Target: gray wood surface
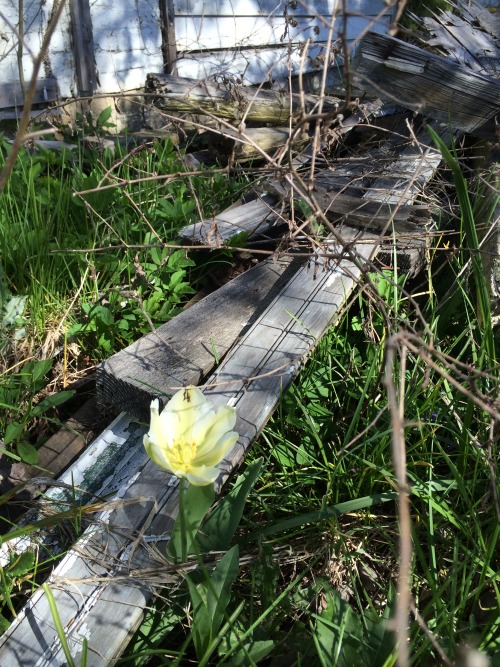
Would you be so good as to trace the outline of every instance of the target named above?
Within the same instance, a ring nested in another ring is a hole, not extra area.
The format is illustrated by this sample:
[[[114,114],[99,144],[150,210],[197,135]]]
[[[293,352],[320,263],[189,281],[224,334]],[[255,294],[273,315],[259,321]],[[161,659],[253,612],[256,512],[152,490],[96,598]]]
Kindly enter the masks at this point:
[[[208,137],[210,147],[214,150],[216,156],[223,162],[234,159],[238,163],[247,162],[251,160],[264,159],[268,156],[274,157],[283,154],[287,155],[289,146],[295,154],[310,143],[310,137],[307,131],[303,130],[297,132],[289,127],[247,127],[241,132],[231,128],[225,128],[221,131],[210,131]]]
[[[74,59],[79,95],[84,96],[89,96],[97,89],[97,85],[92,24],[89,0],[72,0],[69,4],[71,15],[71,26],[73,42]]]
[[[466,2],[459,2],[459,14],[451,11],[442,11],[424,18],[412,16],[413,20],[419,25],[423,26],[426,32],[425,42],[431,47],[439,49],[447,56],[468,68],[480,73],[496,77],[500,72],[500,18],[499,14],[493,14],[477,3],[470,0]]]
[[[230,80],[218,83],[180,78],[167,75],[149,73],[146,82],[146,93],[156,107],[169,112],[205,113],[226,119],[253,121],[278,125],[286,124],[290,117],[312,112],[319,101],[318,96],[293,94],[282,91],[243,87]],[[337,98],[326,97],[323,103],[324,110],[334,112],[339,108],[341,101]]]
[[[56,569],[50,581],[64,628],[74,653],[77,657],[84,635],[89,643],[88,667],[107,664],[122,652],[152,593],[150,582],[140,576],[139,568],[158,568],[161,563],[147,547],[152,538],[158,551],[164,546],[177,510],[177,496],[167,474],[149,461],[140,465],[130,480],[124,484],[117,494],[128,505],[96,518],[97,522],[74,552],[70,553]],[[217,485],[219,490],[224,481],[242,459],[250,444],[266,423],[284,390],[298,371],[303,360],[334,320],[359,278],[361,267],[348,261],[319,260],[315,266],[301,268],[274,299],[214,375],[207,391],[215,404],[229,402],[236,407],[238,414],[236,429],[240,435],[237,445],[224,463]],[[39,592],[33,598],[22,616],[0,640],[0,661],[3,667],[25,664],[57,665],[63,660],[45,596]],[[360,259],[368,257],[377,244],[376,240],[368,244],[362,243],[354,248]],[[127,447],[142,447],[141,440],[145,430],[135,427]],[[163,569],[163,582],[167,585],[171,577]],[[155,585],[161,580],[156,575]],[[102,438],[111,438],[106,432]]]
[[[332,221],[346,223],[368,229],[389,231],[417,233],[422,231],[422,226],[430,221],[430,212],[428,206],[407,204],[399,206],[390,203],[373,201],[364,197],[360,190],[359,197],[345,194],[337,189],[343,185],[336,171],[327,171],[318,174],[318,182],[311,194],[293,190],[295,198],[300,199],[309,196]],[[292,193],[291,187],[285,188],[278,182],[274,181],[269,184],[272,190],[285,196]]]
[[[145,420],[149,420],[149,408],[152,397],[170,395],[180,387],[199,384],[212,371],[256,315],[272,297],[274,292],[298,267],[292,264],[290,257],[277,260],[266,260],[231,281],[170,321],[103,362],[97,369],[97,393],[99,402],[115,405]]]
[[[208,245],[215,248],[220,248],[242,234],[242,244],[254,234],[265,235],[280,219],[280,205],[276,206],[278,198],[268,195],[264,195],[252,201],[222,212],[211,219],[207,219],[184,227],[179,234],[181,239],[185,242],[202,245]]]
[[[500,106],[500,82],[483,74],[472,71],[448,58],[441,57],[392,37],[369,33],[361,40],[352,64],[352,68],[357,85],[362,85],[381,97],[392,101],[458,129],[469,132],[478,128],[497,113]]]
[[[176,75],[176,62],[177,54],[175,30],[175,15],[174,0],[160,0],[159,4],[160,12],[160,20],[161,22],[160,29],[162,36],[162,49],[165,66],[165,72],[169,75]]]
[[[0,82],[0,107],[23,107],[24,100],[21,86],[19,82]],[[37,81],[33,104],[41,104],[57,100],[59,94],[57,80],[51,76],[46,78],[42,78]]]

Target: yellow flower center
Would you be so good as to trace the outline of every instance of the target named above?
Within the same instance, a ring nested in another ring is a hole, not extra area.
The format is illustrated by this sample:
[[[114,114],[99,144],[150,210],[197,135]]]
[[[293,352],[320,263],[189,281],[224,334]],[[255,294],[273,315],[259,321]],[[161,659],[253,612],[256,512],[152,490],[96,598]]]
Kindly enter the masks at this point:
[[[173,448],[173,458],[175,461],[177,468],[186,472],[190,471],[192,467],[192,462],[196,455],[197,447],[195,441],[186,441],[182,439],[174,441]]]

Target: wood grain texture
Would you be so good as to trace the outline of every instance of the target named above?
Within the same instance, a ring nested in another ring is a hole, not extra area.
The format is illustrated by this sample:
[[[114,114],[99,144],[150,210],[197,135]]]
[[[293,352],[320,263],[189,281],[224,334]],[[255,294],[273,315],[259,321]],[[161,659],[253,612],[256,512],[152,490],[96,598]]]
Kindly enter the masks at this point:
[[[422,230],[422,226],[430,221],[430,211],[426,205],[414,205],[408,204],[400,206],[385,202],[379,202],[360,196],[347,195],[340,191],[338,187],[343,187],[345,180],[340,180],[337,171],[327,171],[320,174],[321,185],[317,183],[310,197],[333,222],[342,222],[368,229],[402,232],[418,232]],[[275,181],[269,184],[270,189],[276,192],[280,192],[285,196],[291,194],[291,188],[285,188]],[[295,189],[295,197],[300,198],[305,196]]]
[[[378,95],[446,124],[451,123],[452,127],[470,132],[479,127],[498,112],[500,104],[500,83],[486,75],[471,71],[450,59],[438,56],[412,45],[390,37],[369,32],[361,41],[353,62],[353,69],[356,84],[364,86]]]
[[[75,551],[67,556],[53,573],[50,582],[62,622],[74,654],[78,656],[83,637],[87,637],[89,653],[87,666],[98,667],[119,656],[142,616],[144,607],[153,593],[153,586],[138,572],[138,568],[155,568],[155,583],[169,583],[169,572],[148,547],[148,540],[153,537],[158,554],[164,546],[177,511],[176,488],[166,473],[149,461],[140,464],[130,481],[122,485],[117,495],[125,502],[137,501],[99,517]],[[237,445],[224,463],[218,483],[218,488],[241,461],[250,444],[268,420],[279,398],[298,371],[302,361],[336,317],[340,308],[354,287],[361,268],[349,262],[326,262],[301,268],[266,309],[213,377],[212,386],[207,390],[215,404],[229,401],[236,406],[238,417],[236,428],[240,435]],[[19,622],[14,624],[0,641],[0,660],[3,667],[21,664],[56,664],[61,657],[45,595],[38,592],[32,599]],[[131,434],[128,448],[142,448],[142,430],[136,427]],[[359,245],[360,257],[367,257],[372,251],[374,242]]]
[[[247,238],[256,234],[266,234],[280,219],[280,206],[275,207],[277,199],[269,195],[264,195],[252,201],[222,212],[211,219],[207,219],[184,227],[179,233],[180,238],[185,242],[196,244],[207,245],[217,248],[223,247],[229,241],[242,234]]]
[[[176,75],[176,63],[177,53],[175,31],[175,9],[173,0],[160,0],[159,6],[160,14],[160,29],[162,36],[162,50],[165,68],[165,72],[169,75]]]
[[[305,95],[302,99],[299,94],[289,94],[283,91],[251,89],[243,87],[231,81],[216,83],[200,80],[193,80],[161,74],[149,73],[146,80],[146,93],[156,107],[169,112],[207,113],[222,118],[237,120],[254,121],[264,123],[285,124],[291,116],[312,112],[319,101],[319,97],[312,95]],[[323,102],[324,110],[334,112],[339,108],[340,99],[327,97]]]
[[[93,40],[92,25],[89,0],[71,0],[69,4],[71,16],[71,24],[73,41],[74,59],[79,95],[86,96],[91,95],[96,90],[97,86],[95,67],[94,44]]]
[[[493,14],[475,2],[459,2],[459,15],[448,11],[443,11],[431,17],[420,18],[412,16],[418,25],[422,25],[426,32],[425,42],[432,47],[444,51],[447,56],[470,69],[497,78],[500,73],[500,18],[499,14]]]
[[[108,359],[99,366],[97,372],[97,394],[99,402],[115,405],[143,419],[148,420],[150,402],[154,397],[171,395],[180,387],[197,384],[212,371],[218,360],[222,359],[251,320],[272,296],[274,290],[296,270],[289,258],[277,261],[267,260],[249,270],[179,315],[169,322]]]
[[[177,499],[173,500],[177,482],[147,459],[142,443],[144,428],[131,428],[129,416],[123,414],[101,438],[112,443],[115,431],[119,440],[123,440],[123,433],[128,430],[127,451],[137,450],[140,459],[131,476],[130,471],[116,493],[117,507],[96,517],[96,524],[89,528],[75,551],[70,552],[54,570],[50,582],[63,626],[67,631],[74,658],[80,654],[83,636],[90,639],[89,665],[98,666],[106,664],[124,648],[135,625],[130,619],[131,614],[139,618],[151,594],[151,587],[133,577],[125,585],[116,578],[121,574],[144,566],[157,564],[157,560],[151,558],[146,539],[141,542],[140,534],[153,535],[161,542],[161,536],[169,532],[177,509]],[[46,598],[41,589],[31,599],[30,604],[0,639],[0,663],[5,667],[16,665],[65,665]],[[121,468],[116,460],[116,471]],[[68,578],[74,582],[68,587]],[[113,604],[108,604],[108,598],[112,598]]]

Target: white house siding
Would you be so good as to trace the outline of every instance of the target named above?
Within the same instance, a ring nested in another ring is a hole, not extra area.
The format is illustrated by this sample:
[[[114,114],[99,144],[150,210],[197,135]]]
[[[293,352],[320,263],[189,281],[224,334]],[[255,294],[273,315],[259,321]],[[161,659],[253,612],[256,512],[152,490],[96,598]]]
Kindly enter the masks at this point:
[[[341,0],[310,0],[293,2],[281,0],[174,0],[176,45],[178,53],[177,72],[180,76],[197,79],[215,76],[231,75],[246,84],[256,84],[265,80],[285,78],[289,73],[297,74],[300,69],[311,71],[321,64],[327,40],[331,37],[334,47],[340,48],[339,37],[344,28],[344,20],[338,14],[342,4]],[[386,33],[393,15],[382,0],[347,0],[346,40],[350,48],[367,29]]]
[[[20,80],[18,66],[19,25],[18,0],[2,0],[0,4],[0,84],[5,92],[8,88],[10,100],[6,95],[0,95],[0,106],[13,106],[22,104],[22,96],[18,97],[21,90],[8,84],[18,84]],[[40,72],[40,78],[53,76],[57,78],[60,96],[69,97],[76,92],[74,76],[74,64],[71,46],[69,8],[66,7],[56,31],[51,41],[49,50]],[[38,0],[24,0],[23,52],[22,64],[25,82],[29,81],[33,72],[33,63],[39,52],[54,6],[53,0],[47,0],[43,3]]]
[[[90,6],[92,21],[98,84],[98,92],[113,93],[140,88],[144,85],[147,73],[152,71],[161,72],[164,66],[161,48],[162,43],[159,6],[158,0],[91,0]]]
[[[332,31],[333,44],[337,44],[344,21],[339,17],[332,21],[342,3],[337,0],[172,0],[175,17],[175,45],[177,49],[177,74],[192,78],[203,78],[229,74],[248,84],[286,77],[290,71],[295,74],[302,68],[309,70],[317,68],[325,54],[325,45]],[[160,3],[167,0],[89,0],[89,4],[96,71],[95,93],[118,93],[143,87],[147,72],[160,72],[164,70],[160,16]],[[22,104],[17,59],[18,0],[0,0],[0,108]],[[56,77],[61,99],[78,96],[73,39],[69,4],[86,0],[69,0],[54,35],[40,77]],[[24,0],[24,41],[23,70],[25,82],[31,78],[34,57],[39,51],[56,0]],[[348,0],[347,41],[352,46],[366,28],[386,32],[392,17],[383,0]]]

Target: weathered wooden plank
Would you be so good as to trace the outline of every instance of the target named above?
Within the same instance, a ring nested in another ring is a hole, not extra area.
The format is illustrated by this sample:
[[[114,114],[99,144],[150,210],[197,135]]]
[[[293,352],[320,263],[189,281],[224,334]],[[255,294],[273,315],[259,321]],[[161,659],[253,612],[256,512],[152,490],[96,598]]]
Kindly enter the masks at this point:
[[[417,196],[423,192],[426,185],[432,179],[442,160],[442,155],[434,146],[427,129],[423,128],[413,138],[396,161],[389,166],[371,183],[371,188],[365,193],[365,198],[373,202],[384,203],[391,207],[399,207],[403,209],[412,204]],[[399,239],[399,235],[394,234],[395,247],[382,246],[379,256],[380,261],[392,267],[396,261],[399,270],[410,275],[415,275],[420,269],[424,260],[426,247],[426,239],[423,233],[414,232],[410,235]],[[434,128],[448,146],[453,137],[448,127],[439,127],[435,124]],[[457,137],[459,132],[454,132]]]
[[[152,333],[145,336],[101,364],[97,371],[97,394],[100,402],[117,406],[147,421],[149,414],[149,406],[153,397],[172,394],[179,387],[199,384],[225,355],[252,318],[272,296],[274,290],[298,268],[292,264],[289,257],[275,261],[271,259],[263,262],[231,281]]]
[[[170,75],[176,75],[176,62],[177,54],[175,32],[175,9],[173,0],[160,0],[160,28],[162,35],[162,49],[165,68],[165,72]]]
[[[442,156],[440,152],[434,145],[425,126],[411,138],[406,147],[397,159],[387,164],[376,176],[375,180],[370,183],[370,188],[367,192],[366,197],[373,201],[382,202],[392,205],[404,205],[411,204],[417,195],[421,194],[425,186],[434,175],[442,160]],[[450,132],[449,127],[433,123],[432,127],[448,146],[453,138],[459,137],[459,132]]]
[[[444,50],[446,54],[465,66],[477,72],[486,74],[495,77],[500,71],[500,17],[489,12],[475,2],[459,2],[456,7],[460,14],[453,13],[449,11],[437,13],[432,17],[413,17],[417,24],[423,25],[428,33],[434,37],[425,40],[428,45]]]
[[[258,127],[252,128],[248,127],[241,132],[231,128],[226,128],[221,132],[210,131],[208,139],[210,146],[222,162],[232,159],[239,163],[243,163],[253,160],[264,159],[268,156],[274,156],[288,152],[289,148],[295,154],[305,148],[310,142],[310,136],[306,130],[296,131],[287,127]]]
[[[186,242],[213,246],[214,248],[224,246],[229,241],[240,235],[245,239],[255,234],[266,234],[280,219],[280,210],[273,208],[277,202],[276,198],[269,195],[264,195],[254,200],[218,214],[211,219],[204,220],[185,227],[179,233],[180,238]]]
[[[428,207],[424,205],[408,205],[396,206],[396,203],[378,202],[358,196],[346,195],[334,188],[338,185],[338,178],[333,171],[322,174],[331,178],[331,184],[327,184],[329,179],[323,178],[324,185],[316,185],[310,196],[326,215],[335,222],[342,222],[368,229],[385,230],[400,232],[418,232],[422,230],[422,226],[430,221],[430,212]],[[276,182],[271,182],[270,186],[277,192],[281,192],[286,196],[292,194],[291,188],[285,189]],[[308,195],[294,189],[294,198],[302,198]]]
[[[24,99],[21,84],[17,81],[6,82],[0,82],[0,107],[22,107],[24,103]],[[58,84],[56,78],[52,77],[41,78],[37,82],[33,104],[41,104],[54,101],[58,99],[59,93]]]
[[[277,199],[267,194],[255,201],[221,213],[213,218],[189,225],[180,231],[180,237],[184,240],[192,243],[207,244],[217,247],[229,241],[242,233],[254,233],[265,234],[288,209],[288,197],[291,190],[279,186],[278,182],[268,181],[270,188],[282,201],[281,205],[277,207]],[[364,157],[363,166],[351,164],[335,164],[335,172],[327,171],[328,179],[326,184],[321,184],[322,173],[315,174],[315,181],[316,191],[332,189],[338,191],[346,187],[349,182],[361,173],[367,161]],[[368,121],[372,113],[380,111],[382,103],[379,99],[372,102],[364,104],[336,129],[335,133],[339,137],[347,133],[359,124]]]
[[[84,456],[85,461],[75,465],[61,481],[84,488],[89,488],[89,477],[92,492],[105,494],[117,489],[115,500],[116,508],[96,516],[97,523],[89,529],[76,551],[70,552],[54,571],[52,580],[58,582],[61,589],[54,591],[59,613],[68,633],[74,654],[78,653],[83,636],[88,632],[92,647],[89,665],[107,664],[106,657],[111,658],[117,644],[123,645],[129,637],[131,625],[118,623],[117,615],[124,611],[124,606],[115,607],[112,614],[100,615],[101,598],[111,589],[116,599],[121,597],[123,604],[137,602],[142,610],[151,594],[146,586],[134,588],[112,584],[108,587],[94,579],[99,576],[112,578],[123,569],[141,566],[146,543],[140,544],[135,552],[130,549],[139,529],[147,531],[153,526],[158,531],[158,516],[162,517],[162,529],[157,536],[169,528],[173,520],[170,515],[175,513],[175,504],[167,505],[177,482],[150,462],[141,443],[145,428],[133,424],[129,415],[122,414],[98,440]],[[0,638],[0,661],[3,667],[10,665],[47,665],[64,664],[64,658],[57,657],[59,648],[50,611],[45,596],[39,590],[5,635]],[[76,627],[79,620],[92,612],[94,623],[87,628]],[[71,500],[71,492],[52,492],[54,501]],[[65,581],[68,573],[77,580],[85,579],[68,588]],[[105,642],[99,632],[108,635]],[[156,507],[162,508],[163,512],[156,513]],[[85,556],[80,555],[79,550],[85,550]],[[76,628],[71,633],[68,626]],[[81,493],[76,491],[77,500]]]
[[[76,459],[89,443],[97,437],[98,433],[104,429],[114,416],[113,411],[103,411],[101,406],[98,406],[96,399],[93,397],[83,404],[70,419],[65,422],[58,432],[51,436],[39,451],[38,466],[43,469],[43,476],[48,477],[56,477]],[[33,468],[32,474],[41,472]]]
[[[207,113],[222,118],[269,123],[278,125],[287,123],[290,117],[312,112],[319,102],[319,97],[312,95],[301,96],[297,94],[290,95],[284,91],[251,89],[244,88],[232,82],[211,83],[205,80],[194,80],[160,74],[149,73],[146,79],[146,93],[156,107],[169,112],[184,113]],[[324,112],[336,112],[340,106],[340,99],[327,97],[323,101]]]
[[[496,114],[500,105],[500,83],[490,77],[471,71],[450,59],[432,54],[415,46],[387,36],[369,33],[361,41],[353,61],[352,68],[355,75],[355,81],[381,96],[394,101],[408,108],[464,131],[471,132]]]
[[[359,278],[365,261],[378,251],[379,240],[363,237],[351,245],[348,258],[344,246],[333,243],[329,246],[330,257],[317,257],[315,265],[302,267],[275,297],[216,371],[205,391],[215,403],[230,403],[236,407],[238,417],[236,427],[240,437],[224,464],[218,482],[218,489],[242,459],[251,443],[266,423],[284,389],[288,386],[303,360],[335,319]],[[140,621],[151,590],[143,577],[133,578],[135,564],[155,566],[155,561],[146,545],[150,539],[160,551],[165,544],[176,510],[176,497],[164,473],[149,462],[139,466],[130,484],[122,487],[118,495],[126,499],[140,499],[137,505],[115,510],[110,515],[100,518],[100,528],[95,528],[78,550],[65,559],[51,581],[59,610],[65,632],[75,654],[84,635],[89,643],[88,665],[105,665],[120,654],[130,633]],[[43,656],[44,661],[64,659],[57,644],[46,600],[39,592],[27,608],[24,615],[0,641],[0,659],[3,667],[15,667],[20,655],[27,665]],[[140,438],[145,428],[130,437],[132,446],[140,447]],[[169,573],[163,568],[151,584],[158,583],[163,572],[163,583],[168,583]],[[79,594],[72,594],[75,586]],[[87,556],[79,555],[83,549]]]
[[[92,25],[89,0],[71,0],[69,4],[71,15],[71,24],[73,40],[74,57],[76,73],[78,83],[79,95],[89,96],[96,90],[97,86],[95,67],[94,45],[93,40]]]

